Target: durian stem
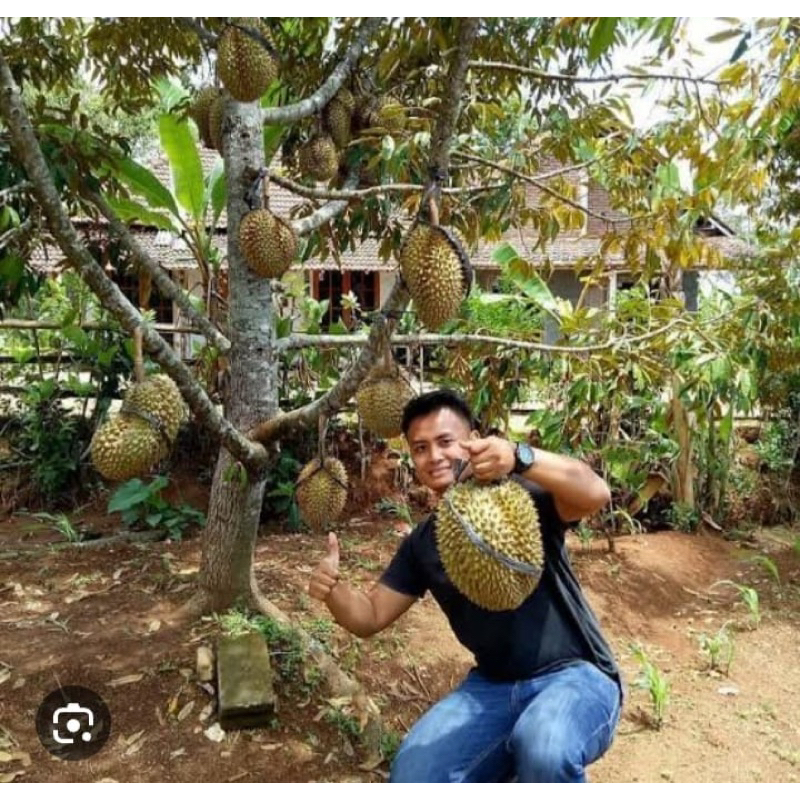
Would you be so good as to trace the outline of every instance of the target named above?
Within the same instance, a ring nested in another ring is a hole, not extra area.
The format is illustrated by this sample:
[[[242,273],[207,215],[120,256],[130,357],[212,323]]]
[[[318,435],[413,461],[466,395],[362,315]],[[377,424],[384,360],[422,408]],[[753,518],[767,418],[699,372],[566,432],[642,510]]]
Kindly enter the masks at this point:
[[[325,461],[325,440],[328,422],[328,416],[321,414],[318,420],[318,453],[321,469],[324,465]]]
[[[431,225],[435,226],[439,226],[439,210],[433,192],[429,196],[428,200],[430,219]]]
[[[133,350],[134,372],[134,378],[137,383],[142,383],[145,379],[145,374],[143,354],[143,332],[141,327],[137,327],[134,331],[133,338]]]

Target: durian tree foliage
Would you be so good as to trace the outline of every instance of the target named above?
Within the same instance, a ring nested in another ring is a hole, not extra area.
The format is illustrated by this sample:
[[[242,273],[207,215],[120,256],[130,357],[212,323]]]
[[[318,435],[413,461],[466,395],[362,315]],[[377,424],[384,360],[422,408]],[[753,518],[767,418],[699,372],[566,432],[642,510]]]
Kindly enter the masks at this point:
[[[40,238],[54,243],[128,333],[140,330],[146,351],[177,384],[197,422],[219,435],[222,447],[214,481],[195,611],[223,609],[238,601],[281,615],[256,587],[251,564],[265,477],[280,438],[335,414],[351,399],[389,340],[445,345],[466,377],[469,358],[488,353],[500,361],[526,360],[518,379],[555,357],[566,383],[601,375],[635,375],[624,390],[635,393],[637,379],[667,380],[684,363],[718,353],[745,336],[753,313],[764,319],[764,340],[786,319],[785,305],[797,297],[770,291],[796,256],[798,230],[762,225],[770,233],[747,278],[766,293],[734,297],[716,320],[697,322],[675,296],[681,270],[699,263],[723,267],[721,256],[695,233],[696,223],[727,207],[762,217],[775,143],[786,142],[786,114],[800,102],[797,20],[721,21],[717,42],[728,43],[725,62],[705,76],[696,73],[688,55],[676,69],[670,61],[685,30],[674,18],[264,19],[269,43],[255,26],[220,18],[125,19],[25,19],[0,22],[0,163],[9,181],[3,199],[16,213],[0,230],[0,253],[27,253]],[[398,281],[381,309],[348,336],[282,335],[272,284],[246,267],[236,233],[252,202],[252,187],[280,146],[285,168],[268,176],[303,197],[288,220],[305,257],[339,258],[369,239],[377,240],[381,257],[393,261],[434,175],[442,184],[439,220],[471,249],[481,241],[517,240],[498,254],[499,264],[530,306],[558,321],[561,341],[543,345],[539,329],[524,325],[497,332],[455,320],[444,332],[396,329],[409,304],[405,287]],[[196,309],[132,237],[124,203],[132,201],[163,214],[167,199],[134,183],[124,140],[110,137],[76,105],[56,113],[41,98],[54,89],[67,90],[87,71],[100,86],[111,113],[149,110],[156,101],[154,82],[161,77],[194,84],[198,73],[212,74],[218,46],[231,25],[278,59],[278,76],[259,101],[237,102],[224,93],[222,137],[227,204],[229,300],[226,314],[207,317]],[[222,414],[180,359],[98,264],[70,220],[78,214],[103,221],[140,270],[172,298],[230,364],[230,393]],[[591,281],[602,281],[612,254],[620,252],[644,284],[659,280],[662,299],[616,315],[553,299],[531,257],[564,231],[580,231],[588,216],[604,226],[602,248],[579,265]],[[302,347],[356,345],[360,354],[330,390],[304,407],[279,411],[277,364],[282,353]],[[300,174],[301,148],[320,130],[320,115],[343,88],[374,102],[355,138],[340,153],[339,174],[324,187]],[[567,176],[580,167],[609,192],[615,214],[591,209]],[[631,101],[659,86],[659,121],[642,131],[632,124]],[[623,70],[614,65],[634,43],[643,57]],[[552,158],[565,166],[546,170]],[[691,179],[682,182],[677,163]],[[496,403],[490,417],[503,415]]]

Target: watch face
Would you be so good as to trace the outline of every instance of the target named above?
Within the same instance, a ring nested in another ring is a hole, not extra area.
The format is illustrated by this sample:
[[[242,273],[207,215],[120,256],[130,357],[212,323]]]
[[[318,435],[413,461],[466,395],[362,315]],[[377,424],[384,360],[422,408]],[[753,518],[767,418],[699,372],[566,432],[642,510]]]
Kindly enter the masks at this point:
[[[535,459],[534,449],[525,443],[518,443],[516,450],[516,459],[519,468],[525,469],[533,464]]]

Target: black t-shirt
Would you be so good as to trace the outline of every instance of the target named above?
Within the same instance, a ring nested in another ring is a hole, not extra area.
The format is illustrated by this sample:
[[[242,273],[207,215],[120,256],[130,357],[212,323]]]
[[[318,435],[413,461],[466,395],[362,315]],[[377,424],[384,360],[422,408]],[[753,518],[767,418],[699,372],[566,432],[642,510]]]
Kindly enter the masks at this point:
[[[531,493],[539,514],[545,561],[543,572],[535,590],[517,609],[508,611],[490,611],[480,608],[459,592],[446,575],[436,547],[434,514],[417,525],[402,543],[380,580],[388,587],[403,594],[420,597],[430,590],[447,617],[458,640],[475,655],[478,669],[487,679],[505,681],[525,679],[564,663],[576,660],[589,660],[619,683],[618,668],[572,570],[565,545],[565,525],[559,518],[551,495],[537,485],[519,478],[514,478]]]

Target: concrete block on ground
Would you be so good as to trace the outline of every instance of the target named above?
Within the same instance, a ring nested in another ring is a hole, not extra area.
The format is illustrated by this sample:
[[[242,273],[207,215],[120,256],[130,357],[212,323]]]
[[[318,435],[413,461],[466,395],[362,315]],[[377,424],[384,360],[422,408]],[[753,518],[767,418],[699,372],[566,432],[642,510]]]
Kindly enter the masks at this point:
[[[266,726],[274,716],[275,696],[272,671],[266,642],[263,636],[254,632],[242,636],[221,638],[217,645],[217,672],[219,723],[224,730]]]

